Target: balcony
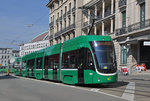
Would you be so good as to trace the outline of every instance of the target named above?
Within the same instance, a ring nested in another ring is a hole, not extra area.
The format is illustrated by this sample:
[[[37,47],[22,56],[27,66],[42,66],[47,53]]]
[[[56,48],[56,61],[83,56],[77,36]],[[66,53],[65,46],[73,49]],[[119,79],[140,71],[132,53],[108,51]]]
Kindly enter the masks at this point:
[[[140,30],[144,29],[148,27],[150,27],[150,19],[146,20],[142,22],[140,22],[127,26],[129,27],[117,29],[115,35],[116,33],[116,36],[124,34],[131,33],[131,32]]]
[[[111,11],[109,10],[105,12],[104,17],[106,17],[110,15],[111,15]]]
[[[68,16],[71,15],[71,11],[70,9],[67,13]]]
[[[51,35],[50,34],[49,39],[53,39],[53,35]]]
[[[66,14],[67,13],[63,14],[63,18],[66,18]]]
[[[74,6],[72,9],[72,13],[75,13],[76,9]]]
[[[101,20],[102,19],[102,15],[98,15],[96,19],[96,21]]]
[[[57,24],[59,22],[59,18],[57,18],[56,20]]]
[[[59,20],[62,21],[62,17],[63,16],[59,17]]]
[[[88,25],[88,21],[87,21],[83,23],[83,27],[87,26]]]
[[[128,28],[119,28],[121,29],[117,29],[115,35],[116,33],[116,36],[124,34],[126,34],[128,31],[127,32]]]
[[[51,22],[49,25],[49,27],[53,27],[54,26],[54,22]]]
[[[119,7],[126,6],[127,0],[120,0],[119,3]]]
[[[75,24],[73,24],[69,26],[60,31],[56,33],[55,32],[55,37],[57,37],[61,35],[74,29],[75,28]]]

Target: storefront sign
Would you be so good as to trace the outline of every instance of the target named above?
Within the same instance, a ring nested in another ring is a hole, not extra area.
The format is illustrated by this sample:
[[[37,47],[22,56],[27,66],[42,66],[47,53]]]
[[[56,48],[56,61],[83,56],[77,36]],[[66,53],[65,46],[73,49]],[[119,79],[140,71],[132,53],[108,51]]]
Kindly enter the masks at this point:
[[[150,46],[150,41],[144,41],[143,44],[143,46]]]

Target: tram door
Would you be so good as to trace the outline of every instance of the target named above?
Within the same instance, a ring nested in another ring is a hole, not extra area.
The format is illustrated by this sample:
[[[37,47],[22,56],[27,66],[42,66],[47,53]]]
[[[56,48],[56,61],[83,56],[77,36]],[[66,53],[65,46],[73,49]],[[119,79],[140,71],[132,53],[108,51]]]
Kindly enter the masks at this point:
[[[84,83],[84,69],[82,68],[78,68],[78,83],[80,84]]]
[[[27,77],[29,77],[29,68],[27,68]]]
[[[57,68],[53,68],[53,80],[57,80]]]
[[[32,77],[34,77],[34,66],[31,70],[32,74]]]
[[[80,48],[82,49],[78,50],[78,55],[77,59],[78,67],[78,83],[80,84],[84,83],[84,68],[85,64],[84,66],[85,62],[85,55],[86,49],[84,48]]]
[[[48,79],[48,68],[49,67],[45,66],[45,72],[44,70],[45,79]]]

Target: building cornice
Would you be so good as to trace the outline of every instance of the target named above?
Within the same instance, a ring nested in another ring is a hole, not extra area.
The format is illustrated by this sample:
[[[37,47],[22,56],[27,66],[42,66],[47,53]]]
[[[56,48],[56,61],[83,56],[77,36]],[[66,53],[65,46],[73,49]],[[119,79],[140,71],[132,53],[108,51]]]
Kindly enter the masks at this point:
[[[46,6],[49,8],[55,0],[50,0],[48,4]]]
[[[84,5],[85,7],[89,7],[99,4],[99,3],[105,1],[103,0],[93,0],[89,2]]]

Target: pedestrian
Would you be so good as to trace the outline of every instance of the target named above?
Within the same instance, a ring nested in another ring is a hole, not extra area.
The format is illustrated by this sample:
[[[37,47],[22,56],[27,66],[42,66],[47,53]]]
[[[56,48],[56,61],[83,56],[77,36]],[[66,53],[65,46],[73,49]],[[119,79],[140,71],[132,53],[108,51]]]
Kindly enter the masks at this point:
[[[147,69],[144,63],[142,63],[143,70],[146,71]]]
[[[141,65],[137,64],[136,69],[136,71],[138,71],[140,66]]]

